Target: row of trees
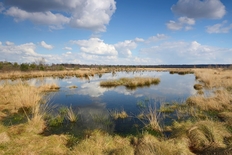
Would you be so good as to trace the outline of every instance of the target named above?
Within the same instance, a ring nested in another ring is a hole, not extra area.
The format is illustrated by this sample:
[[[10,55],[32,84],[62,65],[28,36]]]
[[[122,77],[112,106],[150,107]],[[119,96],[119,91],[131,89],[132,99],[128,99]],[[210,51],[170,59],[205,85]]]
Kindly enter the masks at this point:
[[[0,71],[37,71],[41,70],[39,71],[52,70],[64,70],[65,68],[64,66],[60,65],[56,64],[58,65],[52,65],[36,63],[23,63],[19,64],[15,62],[14,63],[3,61],[5,62],[1,62],[0,60]]]
[[[46,64],[45,59],[43,58],[41,58],[32,63],[24,63],[18,64],[20,63],[14,62],[15,63],[4,61],[0,61],[0,71],[20,71],[18,70],[25,71],[34,71],[43,70],[41,71],[50,70],[59,70],[70,69],[89,68],[100,68],[98,69],[105,67],[109,68],[113,67],[120,68],[129,68],[127,67],[134,68],[227,68],[232,69],[232,64],[207,64],[187,65],[101,65],[93,64],[89,65],[83,64],[70,64],[66,63],[60,64]]]

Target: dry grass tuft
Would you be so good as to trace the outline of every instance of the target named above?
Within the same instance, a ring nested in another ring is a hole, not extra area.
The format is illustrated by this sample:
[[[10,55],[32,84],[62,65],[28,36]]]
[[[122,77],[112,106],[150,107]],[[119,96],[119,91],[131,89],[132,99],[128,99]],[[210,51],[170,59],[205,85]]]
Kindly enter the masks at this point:
[[[0,99],[0,111],[7,110],[8,110],[12,113],[17,113],[20,108],[24,109],[25,108],[30,108],[36,106],[42,99],[42,95],[39,89],[35,88],[37,87],[30,86],[22,82],[20,82],[16,84],[6,84],[1,88]]]
[[[71,122],[76,122],[78,120],[77,116],[74,112],[71,106],[68,108],[67,109],[67,116],[66,114],[67,119]]]
[[[210,120],[206,120],[204,121],[200,121],[195,123],[188,121],[179,123],[175,122],[172,129],[173,133],[172,137],[180,139],[181,138],[187,138],[189,147],[191,147],[193,151],[197,152],[202,151],[200,152],[205,151],[210,148],[210,149],[225,148],[227,147],[223,140],[226,138],[231,137],[231,135],[226,128],[223,123],[211,121]]]
[[[148,134],[144,134],[142,138],[140,138],[138,144],[136,148],[135,154],[138,155],[144,155],[153,154],[162,155],[160,154],[169,155],[192,155],[195,153],[193,153],[189,150],[188,143],[184,142],[187,140],[183,139],[179,140],[175,139],[165,140],[160,140],[153,136]]]
[[[120,119],[124,119],[128,117],[128,113],[127,115],[126,111],[122,110],[121,112],[117,111],[113,111],[111,112],[111,116],[116,120],[120,118]]]
[[[203,89],[203,86],[200,84],[195,84],[194,87],[195,90],[199,90]]]
[[[51,84],[45,84],[40,86],[39,89],[42,91],[56,91],[60,89],[60,87],[55,83]]]

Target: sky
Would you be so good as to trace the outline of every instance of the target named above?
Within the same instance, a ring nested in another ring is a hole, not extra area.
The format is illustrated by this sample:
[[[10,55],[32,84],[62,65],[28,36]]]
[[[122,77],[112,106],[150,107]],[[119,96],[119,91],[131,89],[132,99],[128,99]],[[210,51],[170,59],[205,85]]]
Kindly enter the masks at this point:
[[[16,62],[21,63],[33,63],[45,58],[46,64],[59,63],[89,64],[112,65],[149,65],[172,64],[232,64],[232,0],[0,0],[0,61]]]

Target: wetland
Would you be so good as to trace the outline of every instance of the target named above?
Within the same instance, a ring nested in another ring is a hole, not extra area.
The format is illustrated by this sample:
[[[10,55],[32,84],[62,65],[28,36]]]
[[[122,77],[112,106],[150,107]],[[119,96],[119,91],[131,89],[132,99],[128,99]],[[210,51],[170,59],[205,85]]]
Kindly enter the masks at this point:
[[[1,125],[0,136],[6,137],[7,140],[0,142],[1,150],[3,154],[10,150],[13,154],[18,151],[22,153],[36,152],[37,154],[41,151],[46,154],[64,154],[91,154],[96,151],[99,154],[202,154],[209,152],[220,152],[226,154],[230,151],[232,144],[231,134],[232,130],[231,121],[232,117],[231,106],[232,103],[231,90],[232,83],[231,70],[221,69],[188,69],[180,72],[179,69],[173,70],[121,70],[105,72],[103,68],[99,73],[89,74],[86,70],[82,77],[72,73],[61,76],[42,76],[11,80],[4,77],[1,81],[1,93],[0,97],[1,101]],[[43,151],[35,146],[27,147],[25,150],[18,148],[28,142],[41,141],[46,140],[55,145],[59,142],[59,147],[55,150],[50,150],[46,146]],[[167,151],[164,146],[178,146]],[[94,147],[94,141],[100,144]],[[102,84],[105,82],[110,82],[110,84]],[[10,145],[16,145],[15,149]],[[195,87],[200,85],[201,89]]]

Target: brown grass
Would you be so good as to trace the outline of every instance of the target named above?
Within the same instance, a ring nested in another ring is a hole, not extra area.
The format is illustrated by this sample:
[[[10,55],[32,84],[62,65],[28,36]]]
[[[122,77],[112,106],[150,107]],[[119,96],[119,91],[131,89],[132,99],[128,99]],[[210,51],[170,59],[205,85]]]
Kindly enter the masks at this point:
[[[195,72],[196,79],[204,83],[207,88],[222,87],[226,88],[228,87],[232,87],[232,72],[231,70],[215,69],[194,69],[194,74]]]
[[[63,77],[68,76],[85,77],[86,75],[91,76],[95,76],[93,75],[103,73],[110,72],[106,70],[108,69],[101,69],[103,70],[95,69],[82,68],[78,70],[72,70],[54,71],[30,71],[26,72],[16,71],[8,72],[4,72],[0,74],[0,79],[12,79],[25,78],[29,78],[46,77]]]
[[[40,90],[35,87],[29,85],[22,82],[18,82],[20,83],[12,84],[4,84],[0,89],[1,93],[0,94],[0,111],[7,110],[8,110],[12,113],[17,112],[21,108],[30,108],[36,106],[42,99],[42,95]]]
[[[60,87],[55,83],[51,83],[53,84],[44,84],[39,87],[40,90],[41,88],[41,91],[56,91],[60,89]]]
[[[203,86],[200,84],[195,84],[194,87],[194,89],[199,90],[203,89]]]
[[[100,82],[100,86],[105,87],[114,87],[122,85],[130,88],[132,87],[136,87],[149,86],[152,84],[159,84],[160,80],[161,79],[156,78],[146,77],[136,77],[132,78],[121,78],[117,80],[113,80],[105,81]]]
[[[203,120],[205,121],[191,122],[189,121],[180,123],[176,122],[173,124],[172,129],[173,133],[171,137],[179,139],[181,138],[185,138],[189,139],[187,140],[189,147],[193,149],[194,152],[203,151],[207,151],[208,148],[213,149],[222,148],[226,149],[227,146],[224,140],[226,138],[231,137],[231,135],[225,127],[223,123],[211,121],[212,120]]]
[[[119,136],[112,136],[106,133],[96,130],[94,131],[93,131],[89,137],[83,140],[75,146],[73,150],[73,154],[89,155],[94,154],[106,154],[125,155],[132,155],[134,154],[134,150],[132,146],[130,144],[130,139],[126,138],[123,138]]]
[[[189,149],[188,144],[185,139],[177,140],[178,139],[160,140],[153,136],[148,134],[144,134],[143,137],[138,140],[138,142],[135,153],[137,155],[150,155],[152,154],[157,155],[155,154],[159,155],[163,154],[164,155],[193,155],[193,154]]]
[[[128,117],[128,113],[127,115],[126,111],[122,110],[123,111],[115,111],[117,110],[110,112],[112,117],[113,117],[113,119],[117,120],[117,119],[121,118],[119,119],[124,119]]]
[[[232,99],[231,95],[228,91],[224,90],[218,90],[213,95],[209,97],[205,97],[201,95],[199,95],[193,96],[187,99],[186,104],[196,106],[203,110],[207,111],[210,110],[214,110],[219,111],[227,109],[232,109]]]

